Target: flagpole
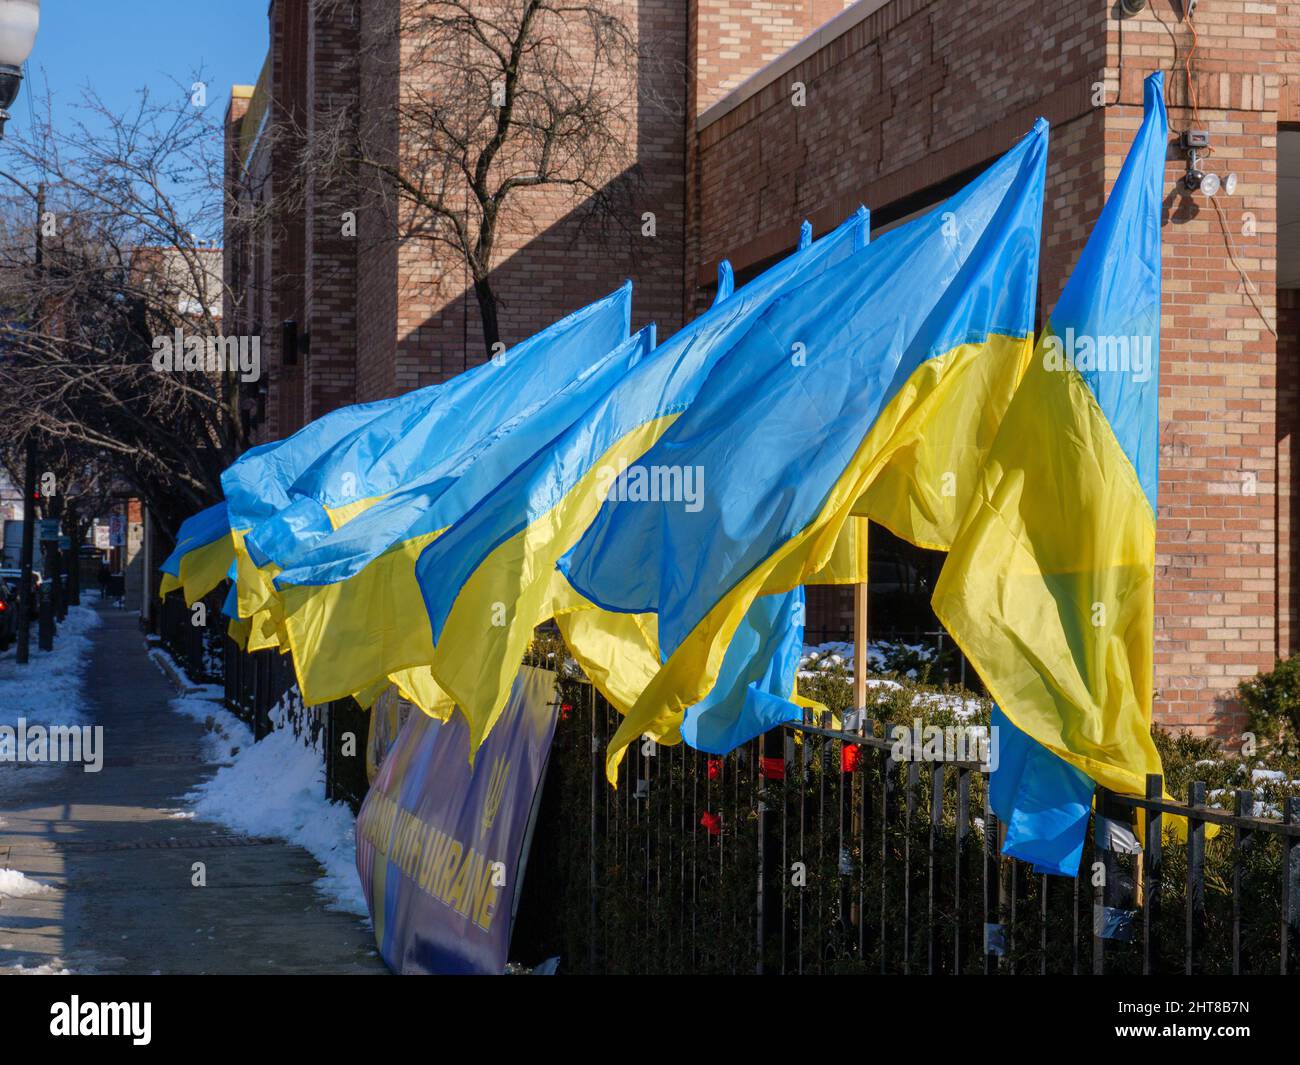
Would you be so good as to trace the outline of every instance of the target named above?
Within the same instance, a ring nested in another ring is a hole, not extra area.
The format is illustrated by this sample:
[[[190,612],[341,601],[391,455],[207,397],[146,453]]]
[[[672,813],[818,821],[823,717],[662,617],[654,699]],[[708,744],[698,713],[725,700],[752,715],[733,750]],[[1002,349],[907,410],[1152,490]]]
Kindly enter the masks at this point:
[[[854,603],[854,707],[860,709],[866,707],[867,671],[867,631],[868,609],[868,583],[862,582],[853,585]]]

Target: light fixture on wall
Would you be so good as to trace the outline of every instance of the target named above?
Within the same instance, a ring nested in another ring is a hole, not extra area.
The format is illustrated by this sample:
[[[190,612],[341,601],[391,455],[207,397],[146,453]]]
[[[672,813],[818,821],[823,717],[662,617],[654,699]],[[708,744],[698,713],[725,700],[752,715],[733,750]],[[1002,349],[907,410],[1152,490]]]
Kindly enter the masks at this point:
[[[1182,180],[1185,188],[1193,192],[1200,191],[1208,197],[1214,197],[1221,189],[1228,196],[1235,194],[1237,183],[1237,176],[1232,171],[1221,179],[1218,175],[1210,171],[1202,169],[1201,163],[1202,155],[1210,152],[1210,138],[1207,131],[1188,130],[1180,134],[1179,146],[1187,155],[1187,170]]]

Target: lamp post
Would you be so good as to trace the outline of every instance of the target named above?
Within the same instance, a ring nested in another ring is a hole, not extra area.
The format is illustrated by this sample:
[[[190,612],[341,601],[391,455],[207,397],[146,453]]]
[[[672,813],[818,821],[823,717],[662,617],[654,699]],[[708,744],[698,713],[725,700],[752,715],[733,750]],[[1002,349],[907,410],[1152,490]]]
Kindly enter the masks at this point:
[[[24,502],[20,565],[21,570],[17,616],[18,631],[15,658],[17,664],[28,664],[30,653],[29,620],[31,616],[32,572],[34,546],[37,451],[35,439],[28,435],[25,452]],[[35,265],[38,277],[43,268],[43,239],[42,226],[45,198],[45,184],[39,184],[35,192],[13,176],[0,170],[0,174],[33,198],[36,209],[35,228]]]
[[[39,0],[0,0],[0,137],[3,137],[4,126],[10,116],[8,110],[18,96],[22,80],[22,67],[33,49],[40,18]]]
[[[39,0],[0,0],[0,137],[9,118],[8,110],[17,97],[22,83],[22,67],[32,51],[39,24]],[[35,511],[34,507],[36,464],[35,440],[29,438],[26,450],[24,517],[18,612],[18,641],[16,651],[16,663],[25,664],[29,661],[29,627]],[[35,262],[38,274],[43,266],[43,246],[42,225],[44,209],[44,185],[40,185],[35,192],[9,174],[4,175],[33,199],[36,207]]]

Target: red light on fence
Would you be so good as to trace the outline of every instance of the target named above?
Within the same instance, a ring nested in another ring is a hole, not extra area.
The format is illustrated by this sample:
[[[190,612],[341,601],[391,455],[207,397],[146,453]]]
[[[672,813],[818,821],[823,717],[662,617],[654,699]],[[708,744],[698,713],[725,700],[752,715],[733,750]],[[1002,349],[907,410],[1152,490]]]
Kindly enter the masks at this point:
[[[571,717],[573,709],[573,705],[569,703],[562,703],[560,707],[560,721],[567,721]]]
[[[700,823],[712,837],[721,835],[722,823],[720,815],[705,811],[700,818]]]
[[[719,757],[709,757],[707,761],[707,778],[710,780],[716,780],[720,779],[722,771],[722,759]]]
[[[841,768],[843,773],[852,773],[859,767],[861,760],[861,748],[856,744],[846,743],[842,745],[841,756]]]

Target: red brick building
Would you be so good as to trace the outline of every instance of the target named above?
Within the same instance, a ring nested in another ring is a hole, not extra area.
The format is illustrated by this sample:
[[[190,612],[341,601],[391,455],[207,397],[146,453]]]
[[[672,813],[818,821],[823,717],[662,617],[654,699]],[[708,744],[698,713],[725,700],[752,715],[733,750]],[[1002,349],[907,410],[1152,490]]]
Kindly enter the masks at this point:
[[[708,304],[719,258],[729,257],[741,280],[792,248],[803,217],[822,233],[865,202],[878,230],[938,202],[1004,150],[1042,114],[1052,123],[1041,288],[1041,316],[1048,315],[1113,181],[1141,115],[1141,79],[1154,68],[1165,69],[1171,128],[1165,225],[1156,656],[1159,718],[1168,724],[1227,730],[1236,723],[1231,700],[1235,683],[1296,648],[1298,591],[1292,562],[1300,254],[1300,3],[1200,0],[1189,19],[1182,0],[1089,0],[1069,5],[987,0],[765,0],[625,0],[617,6],[644,52],[624,161],[641,175],[638,209],[657,216],[656,237],[629,236],[621,250],[585,244],[568,207],[541,196],[516,216],[494,262],[494,280],[504,295],[503,338],[518,339],[632,276],[636,324],[654,319],[664,336]],[[341,205],[310,185],[304,200],[255,238],[227,243],[227,271],[241,297],[226,316],[263,333],[268,374],[261,433],[275,437],[344,402],[373,399],[443,378],[483,358],[472,295],[427,249],[366,230],[364,202],[356,239],[339,235]],[[381,71],[363,42],[395,0],[345,4],[272,0],[271,49],[256,89],[235,88],[227,124],[232,191],[268,200],[325,106],[355,100],[358,128],[381,131],[405,75],[399,39]],[[1213,199],[1180,183],[1190,163],[1175,134],[1206,130],[1212,150],[1201,167],[1238,180]],[[849,603],[828,594],[811,606],[810,628],[842,628]]]

